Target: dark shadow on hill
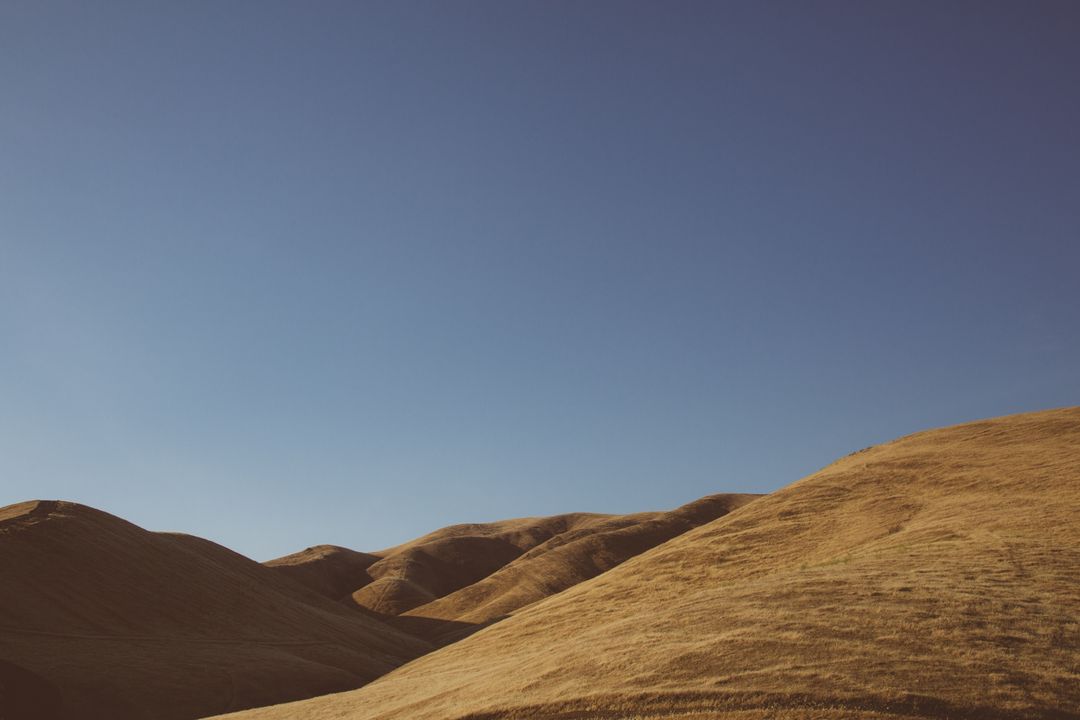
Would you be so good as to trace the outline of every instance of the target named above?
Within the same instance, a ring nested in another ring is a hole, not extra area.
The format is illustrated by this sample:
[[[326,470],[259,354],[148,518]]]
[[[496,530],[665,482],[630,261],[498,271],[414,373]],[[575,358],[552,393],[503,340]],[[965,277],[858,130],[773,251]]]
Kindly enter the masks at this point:
[[[418,616],[401,616],[379,613],[359,605],[350,605],[358,611],[391,626],[395,629],[432,644],[437,648],[451,644],[467,637],[484,628],[508,617],[504,615],[485,623],[473,623]],[[1,716],[0,720],[7,720]]]
[[[54,685],[38,675],[16,664],[0,660],[0,717],[4,720],[60,720],[63,715],[63,702],[59,691]]]

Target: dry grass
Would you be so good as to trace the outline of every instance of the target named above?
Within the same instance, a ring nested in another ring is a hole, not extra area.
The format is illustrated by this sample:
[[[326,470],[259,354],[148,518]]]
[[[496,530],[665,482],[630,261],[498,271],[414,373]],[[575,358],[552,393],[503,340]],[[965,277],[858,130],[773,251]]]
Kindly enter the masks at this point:
[[[703,498],[673,511],[615,515],[578,513],[449,526],[399,546],[368,554],[331,546],[318,546],[265,564],[331,599],[357,606],[394,625],[426,639],[442,642],[464,636],[526,605],[571,587],[698,525],[708,522],[753,499],[756,495],[719,495]]]
[[[49,718],[189,718],[355,688],[434,648],[427,642],[386,624],[396,612],[454,592],[540,547],[579,548],[576,555],[555,552],[551,557],[578,558],[582,565],[546,590],[549,595],[718,514],[716,501],[704,500],[692,505],[698,510],[656,529],[653,520],[673,513],[647,513],[629,516],[577,514],[448,527],[396,548],[370,554],[321,545],[262,566],[213,543],[190,536],[147,532],[118,518],[74,503],[45,501],[0,508],[0,564],[4,572],[0,592],[0,720],[45,720]],[[638,532],[636,542],[613,548],[606,542],[587,546],[582,540],[630,528]],[[439,632],[473,630],[477,624],[438,620]],[[372,598],[369,609],[354,596]]]
[[[373,553],[362,553],[331,546],[319,546],[265,563],[270,567],[333,599],[363,608],[384,616],[394,616],[454,592],[484,578],[536,546],[562,533],[587,528],[612,516],[584,513],[574,513],[547,517],[521,518],[488,523],[472,523],[449,526],[398,546]]]
[[[263,564],[330,599],[337,601],[350,596],[358,587],[372,581],[367,569],[380,560],[379,556],[330,545],[319,545]]]
[[[462,589],[409,611],[398,625],[429,639],[457,639],[483,626],[502,619],[521,608],[548,597],[602,573],[635,556],[691,529],[724,515],[760,496],[723,494],[706,497],[672,511],[613,517],[563,532],[538,545],[491,575]]]
[[[354,688],[431,649],[427,644],[319,596],[255,562],[208,541],[189,536],[148,532],[111,515],[71,503],[49,501],[27,503],[0,509],[0,714],[4,720],[50,720],[54,718],[181,719]]]
[[[920,433],[852,455],[807,478],[643,554],[598,577],[528,607],[508,619],[407,665],[360,690],[236,715],[250,720],[536,718],[852,718],[856,717],[1077,718],[1080,705],[1080,408],[1002,418]]]

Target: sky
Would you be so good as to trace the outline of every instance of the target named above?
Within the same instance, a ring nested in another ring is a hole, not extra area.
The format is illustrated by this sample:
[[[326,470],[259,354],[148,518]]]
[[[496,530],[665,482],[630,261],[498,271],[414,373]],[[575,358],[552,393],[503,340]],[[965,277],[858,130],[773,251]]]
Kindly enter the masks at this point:
[[[627,512],[674,507],[709,493],[774,491],[854,450],[918,430],[997,415],[1080,404],[1080,6],[1072,2],[563,2],[552,0],[341,2],[71,2],[7,0],[0,5],[0,505],[36,498],[62,498],[98,507],[150,529],[193,532],[262,561],[323,542],[374,551],[453,523],[576,511]]]

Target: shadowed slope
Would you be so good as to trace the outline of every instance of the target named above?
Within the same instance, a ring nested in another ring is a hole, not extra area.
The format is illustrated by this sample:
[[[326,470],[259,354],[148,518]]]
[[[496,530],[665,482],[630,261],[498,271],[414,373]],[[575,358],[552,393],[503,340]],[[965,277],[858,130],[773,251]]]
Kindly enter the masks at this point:
[[[0,660],[0,717],[4,720],[62,720],[63,710],[60,691],[48,681],[24,668],[4,660]]]
[[[1080,703],[1080,408],[1001,418],[916,434],[852,455],[799,482],[674,539],[607,572],[408,665],[359,691],[240,714],[250,719],[395,718],[740,718],[1077,718]]]
[[[328,598],[337,601],[348,597],[359,587],[372,581],[367,569],[382,558],[375,555],[330,545],[321,545],[264,563],[268,566]]]
[[[589,525],[564,532],[538,545],[486,578],[444,597],[410,611],[400,618],[397,624],[421,636],[444,641],[454,640],[519,609],[602,573],[635,556],[699,525],[722,516],[760,496],[754,495],[715,495],[703,498],[672,511],[611,517]]]
[[[329,601],[253,561],[206,540],[186,535],[151,533],[111,515],[72,503],[40,500],[0,509],[0,655],[6,663],[0,669],[0,717],[24,717],[182,719],[357,687],[429,649],[425,643]],[[25,711],[35,701],[23,682],[5,679],[23,677],[33,686],[55,689],[42,694],[42,704]]]

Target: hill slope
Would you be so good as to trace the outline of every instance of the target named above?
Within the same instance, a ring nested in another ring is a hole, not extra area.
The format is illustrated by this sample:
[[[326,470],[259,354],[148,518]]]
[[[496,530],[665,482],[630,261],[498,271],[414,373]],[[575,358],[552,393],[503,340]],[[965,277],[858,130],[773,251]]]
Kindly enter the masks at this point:
[[[706,497],[672,511],[615,516],[561,533],[538,545],[490,575],[453,593],[409,611],[398,619],[397,625],[426,638],[444,642],[457,639],[528,605],[548,597],[604,572],[633,557],[697,526],[722,516],[760,496],[723,494]]]
[[[108,514],[72,503],[38,500],[0,509],[0,716],[7,720],[44,720],[54,718],[181,719],[354,688],[429,650],[429,645],[370,618],[329,601],[253,561],[206,540],[190,536],[149,532]]]
[[[1080,408],[999,418],[913,435],[851,455],[776,493],[678,537],[607,572],[408,665],[358,691],[238,714],[248,720],[346,718],[707,718],[1076,718],[1080,703]]]
[[[546,517],[521,518],[487,523],[471,523],[448,526],[401,545],[373,553],[362,553],[331,546],[319,546],[267,562],[267,566],[286,574],[334,600],[342,600],[382,615],[394,616],[463,588],[489,575],[534,547],[565,532],[584,529],[605,521],[613,516],[585,513],[573,513]]]
[[[319,545],[264,563],[268,567],[304,585],[327,598],[337,601],[347,597],[359,587],[372,581],[367,569],[380,560],[380,556],[331,545]]]
[[[318,546],[267,562],[267,566],[332,599],[348,603],[415,635],[442,644],[456,640],[519,609],[597,575],[642,552],[692,528],[719,517],[759,496],[755,495],[713,495],[674,510],[620,515],[577,513],[455,525],[443,528],[401,545],[373,553],[362,553],[335,546]]]

